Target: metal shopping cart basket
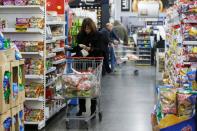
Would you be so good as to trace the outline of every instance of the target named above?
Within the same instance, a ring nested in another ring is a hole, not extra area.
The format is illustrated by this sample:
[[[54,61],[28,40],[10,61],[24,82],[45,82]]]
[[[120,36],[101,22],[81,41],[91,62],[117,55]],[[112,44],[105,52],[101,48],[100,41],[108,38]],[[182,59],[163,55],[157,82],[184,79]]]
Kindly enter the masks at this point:
[[[120,66],[120,65],[124,63],[128,63],[132,66],[134,67],[134,75],[138,75],[139,73],[139,72],[136,66],[135,67],[136,60],[138,60],[139,59],[137,55],[137,52],[135,47],[128,46],[117,44],[119,45],[114,45],[113,47],[116,60],[116,64]]]
[[[72,58],[67,58],[67,64],[64,75],[63,74],[64,90],[64,95],[66,99],[67,100],[75,98],[82,99],[87,99],[87,98],[95,100],[97,104],[96,105],[96,110],[94,114],[90,115],[91,114],[80,116],[76,116],[76,114],[72,114],[72,111],[68,108],[67,107],[66,114],[67,114],[66,121],[66,127],[69,128],[69,121],[72,120],[81,120],[85,122],[87,129],[89,126],[89,121],[98,114],[100,122],[102,119],[101,104],[100,100],[101,96],[101,79],[103,62],[103,58],[101,57],[70,57]]]

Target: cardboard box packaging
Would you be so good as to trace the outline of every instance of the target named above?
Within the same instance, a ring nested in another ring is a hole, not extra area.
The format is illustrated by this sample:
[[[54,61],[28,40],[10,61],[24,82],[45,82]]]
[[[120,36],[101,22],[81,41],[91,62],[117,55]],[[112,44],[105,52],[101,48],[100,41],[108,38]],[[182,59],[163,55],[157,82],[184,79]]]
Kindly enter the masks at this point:
[[[15,50],[13,49],[8,49],[6,50],[1,50],[0,53],[1,58],[0,65],[6,63],[10,62],[11,61],[15,60]]]
[[[3,86],[5,72],[7,72],[11,73],[10,68],[10,63],[3,63],[5,64],[1,64],[0,67],[0,84],[1,84],[0,88],[1,86],[0,91],[0,106],[1,104],[0,109],[0,114],[2,114],[6,112],[10,109],[11,103],[11,94],[9,94],[9,97],[6,102],[5,97],[5,90]],[[10,86],[9,88],[11,91],[11,85]],[[10,83],[8,84],[11,84],[11,81],[10,79]]]
[[[18,89],[17,89],[17,93],[15,93],[13,87],[15,83],[17,87],[18,88],[19,87],[18,84],[19,70],[19,61],[15,60],[16,61],[11,61],[10,66],[11,64],[11,70],[10,68],[11,72],[11,75],[12,73],[11,78],[11,88],[12,86],[11,91],[11,108],[15,107],[19,105],[19,89]]]
[[[12,123],[12,130],[10,131],[18,131],[19,129],[19,118],[18,114],[19,116],[19,111],[20,107],[18,106],[15,107],[11,109]]]
[[[19,86],[20,86],[21,82],[22,83],[24,87],[20,87],[19,88],[19,104],[23,104],[25,100],[25,69],[24,60],[20,60],[19,63]],[[21,74],[22,76],[21,77],[23,78],[20,78],[20,76]]]
[[[9,110],[7,110],[7,112],[0,115],[0,123],[1,127],[0,125],[0,131],[5,131],[5,129],[3,125],[3,124],[9,117],[11,120],[11,111]],[[12,131],[12,125],[10,128],[10,131]]]

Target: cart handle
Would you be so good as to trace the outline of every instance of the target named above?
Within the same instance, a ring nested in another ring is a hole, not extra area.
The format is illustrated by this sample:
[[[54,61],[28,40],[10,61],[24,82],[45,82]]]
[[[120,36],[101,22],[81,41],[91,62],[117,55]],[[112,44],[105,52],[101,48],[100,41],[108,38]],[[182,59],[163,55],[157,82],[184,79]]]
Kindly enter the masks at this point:
[[[95,60],[103,60],[105,58],[103,57],[66,57],[66,59],[82,59]]]

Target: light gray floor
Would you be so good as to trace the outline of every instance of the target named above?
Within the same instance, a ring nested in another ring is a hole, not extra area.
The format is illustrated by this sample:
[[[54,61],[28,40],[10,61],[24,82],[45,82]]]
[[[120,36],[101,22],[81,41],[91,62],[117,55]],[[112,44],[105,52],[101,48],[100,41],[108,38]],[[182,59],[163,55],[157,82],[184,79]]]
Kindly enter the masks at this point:
[[[103,117],[103,121],[99,123],[98,118],[92,121],[91,124],[90,131],[151,131],[150,117],[152,110],[153,112],[154,100],[155,96],[154,95],[155,89],[154,91],[155,85],[155,68],[151,67],[139,67],[139,76],[134,76],[133,71],[134,69],[128,66],[123,66],[121,71],[118,72],[118,75],[113,75],[111,74],[104,77],[102,81],[102,101]],[[41,131],[66,131],[66,128],[64,119],[65,115],[65,111],[63,111],[48,122],[46,128]],[[81,129],[70,129],[70,131],[86,131],[78,124],[73,125],[76,127]],[[26,130],[31,131],[30,128]],[[35,131],[35,129],[31,129]]]

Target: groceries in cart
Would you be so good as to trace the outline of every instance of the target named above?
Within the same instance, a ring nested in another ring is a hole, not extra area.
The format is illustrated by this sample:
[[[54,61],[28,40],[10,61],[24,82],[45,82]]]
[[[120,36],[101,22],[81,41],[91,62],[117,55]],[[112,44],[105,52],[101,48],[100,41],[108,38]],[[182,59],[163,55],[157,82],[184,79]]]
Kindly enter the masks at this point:
[[[92,68],[88,68],[88,71],[86,72],[81,72],[74,70],[76,69],[72,69],[73,71],[73,73],[68,74],[70,75],[65,75],[63,76],[63,80],[65,83],[64,87],[66,88],[66,93],[67,97],[72,97],[76,96],[81,97],[93,97],[97,95],[96,91],[97,83],[98,85],[97,79],[94,74],[94,70]]]

